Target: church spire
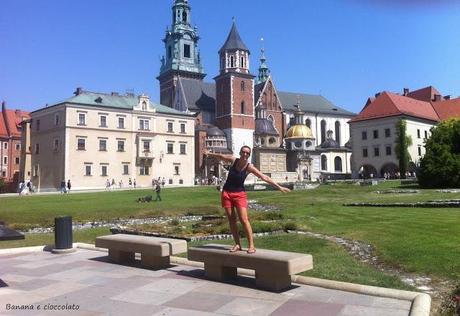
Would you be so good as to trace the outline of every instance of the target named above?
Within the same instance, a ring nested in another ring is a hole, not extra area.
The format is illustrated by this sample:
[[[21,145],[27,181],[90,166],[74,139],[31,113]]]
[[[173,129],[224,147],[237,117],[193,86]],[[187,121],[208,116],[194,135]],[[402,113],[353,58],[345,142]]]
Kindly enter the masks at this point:
[[[266,81],[270,75],[270,70],[267,65],[266,63],[265,50],[263,43],[263,38],[261,38],[261,42],[262,44],[260,62],[259,71],[258,76],[256,82],[257,84],[262,83]]]
[[[161,63],[160,76],[170,71],[180,71],[193,73],[202,78],[205,76],[204,69],[201,63],[200,53],[198,47],[198,43],[199,39],[197,27],[191,25],[191,8],[188,0],[174,0],[172,8],[172,22],[171,29],[167,28],[164,40],[166,53],[161,59]]]

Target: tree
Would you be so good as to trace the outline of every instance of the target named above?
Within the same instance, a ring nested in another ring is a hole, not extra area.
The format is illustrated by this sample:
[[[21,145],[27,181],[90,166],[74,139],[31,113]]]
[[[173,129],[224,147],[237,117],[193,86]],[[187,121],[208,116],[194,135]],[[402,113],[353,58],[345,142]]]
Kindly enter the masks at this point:
[[[437,127],[432,129],[432,135],[427,141],[425,146],[426,150],[425,156],[421,160],[419,175],[418,174],[419,183],[422,187],[433,188],[447,188],[460,187],[460,119],[451,119],[440,123]]]
[[[396,129],[395,152],[397,157],[399,161],[399,170],[401,178],[405,179],[408,168],[409,163],[411,159],[408,149],[412,144],[412,138],[406,134],[406,121],[402,119],[395,124]]]

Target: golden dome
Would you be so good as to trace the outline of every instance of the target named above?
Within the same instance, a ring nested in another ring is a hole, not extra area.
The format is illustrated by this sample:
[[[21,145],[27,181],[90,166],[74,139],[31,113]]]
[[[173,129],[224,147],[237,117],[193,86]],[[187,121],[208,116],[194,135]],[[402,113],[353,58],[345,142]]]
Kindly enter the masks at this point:
[[[311,130],[308,126],[304,125],[295,125],[291,127],[290,127],[287,132],[286,134],[286,138],[307,138],[312,139],[314,138]]]

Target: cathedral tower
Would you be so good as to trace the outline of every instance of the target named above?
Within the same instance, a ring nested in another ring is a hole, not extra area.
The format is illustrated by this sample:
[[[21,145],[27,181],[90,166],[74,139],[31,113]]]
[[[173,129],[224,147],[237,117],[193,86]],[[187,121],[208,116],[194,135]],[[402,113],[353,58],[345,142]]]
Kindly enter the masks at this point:
[[[246,145],[253,147],[253,136],[255,124],[254,111],[254,77],[249,71],[249,58],[250,52],[241,39],[234,20],[232,27],[225,43],[219,51],[220,61],[220,74],[214,78],[216,82],[216,125],[222,129],[227,136],[229,146],[234,154],[238,154],[241,146]]]
[[[206,75],[202,66],[198,46],[199,37],[196,26],[191,27],[191,8],[187,0],[175,0],[172,9],[172,24],[171,29],[167,28],[164,40],[166,53],[161,60],[161,67],[159,76],[157,78],[160,83],[160,103],[170,107],[174,107],[174,102],[178,77],[200,80],[201,81]]]

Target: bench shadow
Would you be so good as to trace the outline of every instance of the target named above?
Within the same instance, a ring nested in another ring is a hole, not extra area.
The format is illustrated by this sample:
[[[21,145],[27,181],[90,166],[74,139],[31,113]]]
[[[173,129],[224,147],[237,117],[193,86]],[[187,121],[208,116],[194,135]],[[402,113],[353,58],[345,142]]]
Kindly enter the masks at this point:
[[[282,290],[276,291],[269,290],[258,288],[256,285],[254,277],[239,275],[236,278],[228,279],[224,281],[220,281],[209,278],[205,275],[205,271],[202,269],[195,269],[193,270],[185,270],[177,271],[176,273],[181,276],[184,276],[218,283],[222,283],[241,287],[248,288],[260,291],[264,291],[274,293],[283,293],[299,287],[300,286],[291,284],[289,287]]]
[[[155,269],[148,267],[142,266],[141,263],[140,259],[136,259],[135,261],[129,262],[122,262],[122,263],[111,261],[108,256],[103,256],[99,257],[89,258],[88,260],[94,261],[123,266],[139,268],[140,269],[155,271],[172,268],[177,267],[177,265],[173,264],[171,264],[165,268]]]
[[[8,284],[6,283],[1,279],[0,280],[0,288],[7,287],[8,287]]]

